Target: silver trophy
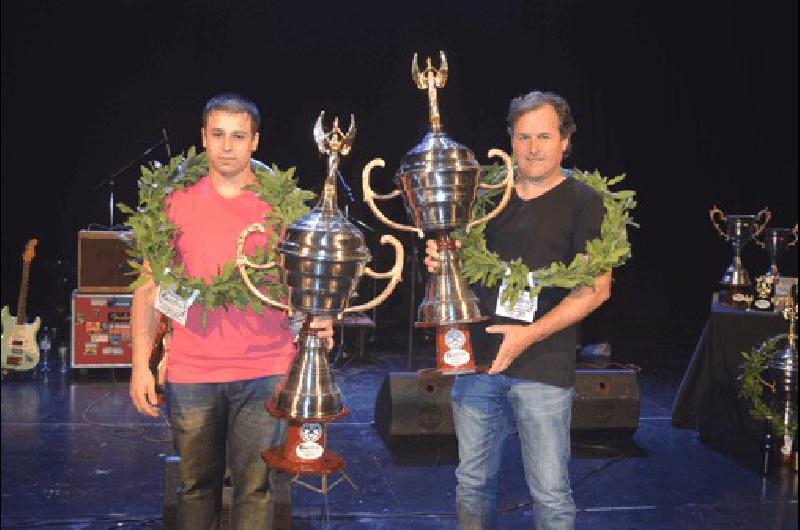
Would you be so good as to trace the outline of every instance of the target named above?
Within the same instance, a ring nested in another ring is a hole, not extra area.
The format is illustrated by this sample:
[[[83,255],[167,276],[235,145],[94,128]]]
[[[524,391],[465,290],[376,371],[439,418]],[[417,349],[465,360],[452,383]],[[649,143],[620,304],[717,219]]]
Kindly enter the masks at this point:
[[[489,150],[489,157],[501,157],[507,169],[506,178],[501,182],[493,184],[481,182],[481,167],[471,150],[450,138],[442,129],[437,90],[444,87],[448,76],[448,68],[444,52],[440,52],[440,68],[434,68],[429,57],[423,71],[419,70],[416,53],[412,60],[412,79],[419,89],[427,91],[428,96],[430,129],[419,144],[412,149],[402,158],[394,179],[397,190],[385,195],[376,194],[369,183],[372,169],[386,165],[382,159],[374,159],[364,168],[362,176],[364,199],[378,219],[394,229],[414,232],[422,239],[427,232],[438,240],[441,262],[439,270],[429,276],[424,299],[418,309],[417,327],[436,326],[440,336],[437,340],[438,370],[449,373],[467,373],[475,370],[466,324],[487,319],[481,315],[477,300],[462,275],[452,232],[459,229],[467,230],[496,216],[507,205],[513,186],[513,168],[510,156],[498,149]],[[403,196],[407,213],[414,226],[397,223],[387,218],[375,204],[375,199],[386,200]],[[503,189],[502,197],[494,209],[479,219],[472,219],[472,209],[479,189]]]
[[[769,228],[764,231],[762,236],[755,238],[756,244],[767,250],[770,258],[770,267],[765,275],[770,276],[776,281],[780,274],[778,266],[778,260],[788,248],[797,244],[798,240],[798,224],[791,228]]]
[[[797,417],[798,362],[796,320],[797,316],[797,296],[796,287],[793,287],[791,296],[792,300],[791,304],[783,310],[783,316],[790,322],[786,347],[769,360],[767,364],[773,382],[774,398],[779,403],[782,414],[782,421],[784,433],[781,454],[784,461],[788,461],[791,454],[793,442],[791,428]]]
[[[314,137],[320,152],[327,157],[327,172],[322,195],[316,207],[289,225],[277,245],[276,263],[253,264],[243,250],[246,238],[253,232],[265,232],[264,224],[257,223],[250,226],[240,234],[237,256],[237,265],[244,282],[253,293],[270,306],[287,311],[290,316],[299,313],[305,317],[298,339],[298,350],[286,375],[277,387],[267,407],[272,414],[290,420],[286,445],[266,451],[263,455],[271,467],[295,472],[327,474],[344,466],[341,457],[324,449],[325,423],[336,420],[347,413],[327,358],[328,348],[327,341],[320,338],[309,325],[314,317],[341,318],[344,313],[368,310],[382,303],[391,293],[401,278],[404,252],[400,242],[390,235],[382,235],[381,244],[391,244],[395,250],[395,261],[391,271],[377,274],[367,266],[371,256],[360,230],[354,226],[338,208],[336,199],[337,173],[341,157],[349,153],[355,137],[354,117],[346,134],[340,130],[336,118],[330,133],[323,130],[324,111],[314,126]],[[277,266],[286,294],[285,302],[273,300],[263,294],[251,281],[248,275],[248,268],[268,269]],[[389,283],[380,295],[365,304],[354,306],[349,305],[362,274],[378,279],[389,279]]]
[[[747,291],[752,284],[748,271],[744,268],[741,257],[742,250],[749,242],[763,231],[771,216],[769,209],[765,207],[756,215],[725,215],[717,206],[713,206],[709,211],[711,221],[716,230],[726,241],[730,242],[734,249],[734,258],[724,273],[720,282],[723,288],[720,298],[721,302],[728,305],[741,306],[746,304]],[[727,223],[726,230],[722,230],[719,225],[719,221]]]

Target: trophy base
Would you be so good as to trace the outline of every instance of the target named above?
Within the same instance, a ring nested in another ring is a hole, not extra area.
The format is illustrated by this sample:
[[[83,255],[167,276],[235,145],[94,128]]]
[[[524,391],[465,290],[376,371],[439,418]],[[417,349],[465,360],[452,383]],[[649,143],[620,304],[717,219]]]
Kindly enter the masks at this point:
[[[431,368],[421,369],[417,371],[417,375],[421,378],[434,378],[461,375],[473,375],[488,372],[489,366],[479,365],[481,366],[475,366],[471,368],[459,369],[435,368]]]
[[[727,286],[721,290],[720,289],[718,300],[721,305],[732,308],[745,310],[749,309],[753,298],[749,293],[749,287]]]
[[[436,368],[417,371],[419,376],[426,377],[474,374],[487,371],[488,367],[476,367],[474,353],[471,345],[469,325],[461,323],[442,325],[437,326],[436,349],[437,364]]]
[[[311,461],[297,461],[285,456],[286,450],[286,446],[280,446],[266,450],[261,453],[262,458],[271,469],[275,469],[287,473],[305,475],[311,474],[316,475],[329,475],[344,468],[345,463],[343,457],[334,451],[330,450],[325,450],[321,457]]]

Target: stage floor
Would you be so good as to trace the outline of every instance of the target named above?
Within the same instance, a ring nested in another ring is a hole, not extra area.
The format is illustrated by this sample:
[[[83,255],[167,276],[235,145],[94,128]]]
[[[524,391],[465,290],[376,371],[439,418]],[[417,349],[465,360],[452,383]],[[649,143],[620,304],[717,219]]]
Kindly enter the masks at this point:
[[[2,383],[2,528],[161,528],[165,458],[173,453],[166,421],[138,416],[129,401],[126,370],[93,370],[83,374],[60,374],[57,364],[49,374],[16,374]],[[641,375],[641,422],[635,436],[627,441],[601,441],[602,446],[574,443],[570,472],[578,510],[577,529],[683,529],[735,528],[758,529],[797,528],[797,474],[788,473],[767,479],[729,457],[702,446],[695,431],[672,428],[669,415],[676,388],[643,371]],[[321,495],[293,486],[292,528],[383,529],[455,529],[454,495],[457,454],[454,445],[446,440],[406,448],[401,452],[388,449],[372,425],[376,392],[388,371],[405,371],[405,358],[379,355],[369,362],[337,369],[336,376],[352,414],[329,426],[329,446],[347,458],[346,470],[360,489],[341,484],[329,494],[327,515]],[[500,490],[500,529],[532,528],[532,511],[522,473],[517,436],[511,436],[506,444]]]

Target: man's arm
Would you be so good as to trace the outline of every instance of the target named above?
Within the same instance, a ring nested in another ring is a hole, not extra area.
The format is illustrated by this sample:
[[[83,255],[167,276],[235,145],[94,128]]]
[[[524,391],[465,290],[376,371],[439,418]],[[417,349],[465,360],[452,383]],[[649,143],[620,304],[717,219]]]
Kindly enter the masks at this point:
[[[149,363],[158,329],[160,318],[160,312],[154,308],[155,303],[157,287],[148,273],[148,280],[134,291],[132,305],[132,336],[133,350],[132,369],[130,385],[130,395],[135,407],[140,413],[154,417],[158,417],[158,408],[154,405],[157,401],[154,376],[150,370]],[[145,267],[149,272],[149,264],[145,261]]]
[[[494,325],[486,328],[486,333],[499,333],[505,335],[496,356],[489,370],[491,374],[502,372],[525,350],[532,345],[582,320],[606,301],[610,297],[612,276],[609,271],[608,273],[595,277],[595,286],[583,286],[576,288],[556,306],[539,319],[528,325]]]

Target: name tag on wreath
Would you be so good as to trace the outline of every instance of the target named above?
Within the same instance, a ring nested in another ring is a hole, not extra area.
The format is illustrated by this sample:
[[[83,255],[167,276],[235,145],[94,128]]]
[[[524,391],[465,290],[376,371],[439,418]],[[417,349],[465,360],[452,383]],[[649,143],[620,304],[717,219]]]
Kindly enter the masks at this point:
[[[538,295],[532,297],[530,291],[535,284],[532,273],[529,273],[528,278],[529,286],[522,291],[518,297],[516,303],[512,306],[510,302],[502,302],[503,296],[508,287],[506,279],[504,279],[499,289],[495,313],[496,315],[530,323],[533,322],[534,317],[538,307]]]
[[[176,293],[174,288],[163,288],[159,285],[156,293],[155,308],[165,315],[183,326],[185,326],[189,308],[199,294],[199,290],[194,290],[191,295],[187,297],[183,297]]]

